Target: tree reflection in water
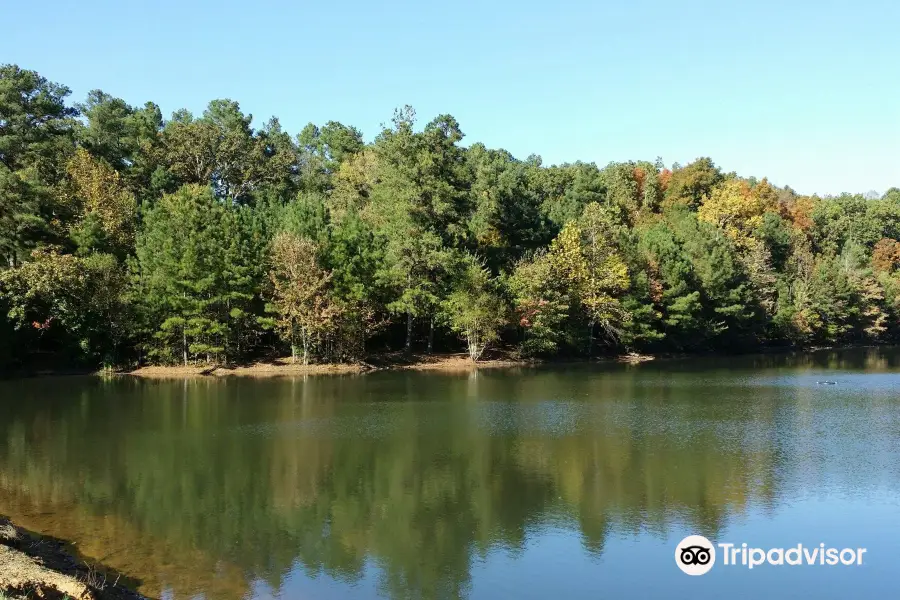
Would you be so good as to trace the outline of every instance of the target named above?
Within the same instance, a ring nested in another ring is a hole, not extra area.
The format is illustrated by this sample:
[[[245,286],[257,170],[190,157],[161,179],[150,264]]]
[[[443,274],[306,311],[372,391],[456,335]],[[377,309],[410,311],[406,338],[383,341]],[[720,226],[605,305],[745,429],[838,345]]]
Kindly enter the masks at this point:
[[[522,552],[527,540],[554,526],[580,533],[585,551],[601,556],[608,534],[665,536],[673,525],[684,524],[712,538],[733,517],[751,508],[770,511],[806,456],[792,456],[785,440],[804,433],[807,386],[754,384],[760,363],[744,361],[744,370],[723,364],[702,370],[674,365],[550,369],[454,375],[403,373],[301,379],[221,380],[46,379],[2,383],[0,461],[0,510],[27,527],[79,543],[80,551],[141,581],[143,592],[156,597],[168,589],[176,597],[242,598],[261,580],[277,590],[291,570],[353,582],[363,576],[367,564],[378,566],[381,590],[388,597],[466,597],[473,561],[496,549]],[[821,365],[783,356],[764,365],[795,374]],[[893,358],[860,357],[862,367],[886,368]]]

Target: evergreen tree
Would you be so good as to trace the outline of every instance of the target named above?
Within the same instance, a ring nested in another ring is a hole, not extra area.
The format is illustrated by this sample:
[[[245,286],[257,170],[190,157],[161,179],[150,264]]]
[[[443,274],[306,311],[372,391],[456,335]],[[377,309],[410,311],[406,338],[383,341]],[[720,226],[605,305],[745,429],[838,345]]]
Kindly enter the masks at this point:
[[[14,266],[26,258],[31,249],[43,243],[59,241],[66,236],[58,222],[56,202],[56,187],[63,179],[66,162],[73,149],[72,143],[75,109],[66,106],[65,101],[70,92],[67,87],[48,81],[34,71],[24,70],[15,65],[0,65],[0,250],[5,265]]]
[[[147,212],[143,231],[137,238],[135,283],[143,309],[148,315],[150,339],[145,341],[149,355],[163,361],[179,360],[185,364],[196,359],[212,362],[226,361],[239,355],[236,331],[248,312],[254,290],[260,289],[260,281],[254,281],[241,242],[243,233],[237,211],[219,202],[208,187],[190,184],[163,198]]]

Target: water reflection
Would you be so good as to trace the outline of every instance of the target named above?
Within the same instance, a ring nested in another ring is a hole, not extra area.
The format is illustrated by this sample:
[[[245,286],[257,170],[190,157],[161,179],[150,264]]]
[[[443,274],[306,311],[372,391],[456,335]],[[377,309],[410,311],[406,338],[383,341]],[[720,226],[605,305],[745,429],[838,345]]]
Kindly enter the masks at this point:
[[[0,511],[35,529],[77,542],[81,551],[142,582],[142,592],[155,597],[241,598],[283,589],[289,579],[322,577],[351,584],[376,577],[378,593],[390,597],[462,598],[471,594],[473,569],[489,569],[498,552],[520,557],[530,542],[564,533],[580,537],[580,554],[600,561],[609,536],[666,539],[671,529],[684,527],[713,538],[724,528],[749,516],[774,515],[781,503],[825,493],[851,496],[898,487],[900,411],[891,393],[898,380],[892,373],[865,379],[854,371],[887,372],[898,366],[896,353],[869,351],[773,356],[724,361],[656,363],[637,367],[578,367],[455,375],[405,373],[304,379],[144,381],[127,379],[52,379],[0,383]],[[814,372],[834,368],[855,383],[826,390],[815,387]]]

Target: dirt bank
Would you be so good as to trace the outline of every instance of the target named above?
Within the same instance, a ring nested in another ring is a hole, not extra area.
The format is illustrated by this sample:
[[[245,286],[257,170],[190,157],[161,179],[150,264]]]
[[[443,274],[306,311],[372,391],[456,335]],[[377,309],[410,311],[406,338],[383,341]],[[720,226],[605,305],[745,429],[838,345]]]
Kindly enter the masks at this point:
[[[309,365],[293,364],[288,360],[279,360],[271,362],[228,367],[222,366],[205,366],[201,365],[177,366],[148,366],[125,372],[126,375],[149,378],[178,378],[198,376],[245,376],[258,377],[281,376],[355,374],[365,372],[372,369],[364,364],[313,364]]]
[[[542,361],[519,359],[511,355],[498,353],[487,359],[474,362],[465,354],[408,355],[401,353],[391,353],[374,356],[366,362],[347,364],[315,364],[305,365],[294,363],[287,357],[271,361],[230,367],[216,366],[147,366],[123,373],[132,376],[151,378],[178,378],[200,376],[237,376],[260,377],[350,374],[358,374],[386,370],[406,370],[460,372],[468,372],[473,370],[523,367],[547,364]],[[619,362],[633,364],[653,360],[652,356],[633,354],[627,354],[615,357],[575,362]]]
[[[108,570],[77,559],[66,550],[65,544],[58,540],[33,535],[15,526],[4,518],[0,516],[0,593],[11,599],[40,598],[52,600],[67,598],[74,600],[141,600],[142,596],[124,587],[120,578]]]

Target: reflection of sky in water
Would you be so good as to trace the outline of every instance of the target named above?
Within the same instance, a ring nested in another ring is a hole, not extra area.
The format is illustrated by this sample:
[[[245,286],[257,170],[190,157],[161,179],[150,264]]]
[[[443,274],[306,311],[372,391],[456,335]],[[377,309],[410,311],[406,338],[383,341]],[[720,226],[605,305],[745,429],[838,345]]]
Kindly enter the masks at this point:
[[[768,548],[797,546],[862,547],[868,548],[862,567],[824,566],[777,567],[768,565],[749,570],[743,566],[723,566],[720,552],[713,570],[702,578],[684,576],[672,560],[676,543],[696,530],[676,521],[666,533],[612,533],[607,539],[601,556],[586,551],[576,527],[540,526],[531,531],[526,545],[522,550],[497,549],[472,560],[469,598],[473,600],[503,598],[685,598],[812,598],[831,599],[891,597],[900,547],[895,528],[888,532],[884,525],[896,522],[900,509],[897,495],[876,495],[863,503],[826,497],[785,504],[774,512],[754,511],[730,524],[712,542]],[[359,580],[346,582],[321,575],[309,576],[296,566],[279,594],[261,582],[256,584],[255,599],[296,598],[340,599],[350,597],[379,598],[379,571],[370,563]]]
[[[867,374],[827,371],[818,371],[806,372],[802,374],[790,374],[771,376],[762,375],[751,377],[734,378],[734,385],[773,387],[811,388],[822,394],[831,393],[843,395],[849,393],[887,393],[896,392],[900,387],[900,374],[877,373]]]

